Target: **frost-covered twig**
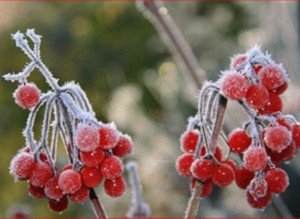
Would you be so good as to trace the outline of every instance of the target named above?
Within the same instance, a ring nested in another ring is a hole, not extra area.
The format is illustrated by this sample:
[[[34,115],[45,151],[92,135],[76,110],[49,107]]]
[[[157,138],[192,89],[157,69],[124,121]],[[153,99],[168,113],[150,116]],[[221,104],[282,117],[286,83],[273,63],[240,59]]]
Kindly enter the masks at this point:
[[[130,180],[130,184],[132,188],[132,201],[131,206],[128,212],[127,211],[127,216],[131,218],[134,217],[145,217],[150,216],[151,211],[149,205],[144,202],[142,196],[141,187],[138,176],[138,172],[137,163],[133,161],[129,161],[126,165]]]

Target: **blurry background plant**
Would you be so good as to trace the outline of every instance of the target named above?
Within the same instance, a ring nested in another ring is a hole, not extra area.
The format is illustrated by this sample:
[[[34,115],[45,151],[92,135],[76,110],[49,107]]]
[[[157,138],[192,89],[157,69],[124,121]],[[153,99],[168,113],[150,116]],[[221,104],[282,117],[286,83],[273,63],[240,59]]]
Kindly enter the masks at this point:
[[[33,27],[45,37],[42,47],[45,62],[62,81],[74,80],[79,82],[87,94],[99,119],[105,122],[113,120],[121,131],[129,133],[133,137],[135,144],[134,156],[139,166],[140,179],[143,185],[143,197],[151,207],[154,216],[182,216],[186,202],[190,194],[187,181],[177,175],[174,164],[176,158],[180,152],[178,137],[184,131],[187,117],[196,112],[197,94],[191,82],[182,75],[152,26],[135,7],[134,3],[18,3],[0,2],[0,55],[0,72],[5,73],[21,68],[26,59],[15,47],[9,35],[19,29],[23,30]],[[195,53],[201,66],[207,71],[209,79],[215,79],[220,70],[228,67],[229,55],[242,51],[256,43],[263,45],[263,49],[269,50],[277,60],[282,60],[287,69],[292,80],[292,84],[283,98],[286,113],[300,114],[298,104],[300,99],[299,88],[299,43],[297,2],[258,3],[254,2],[216,3],[187,2],[185,3],[166,3],[167,7]],[[11,94],[16,87],[0,79],[0,145],[1,149],[0,160],[0,215],[4,215],[13,204],[22,202],[31,206],[33,216],[58,216],[45,209],[46,204],[41,204],[26,194],[26,183],[15,184],[9,174],[7,168],[12,157],[24,143],[21,133],[28,112],[20,110],[11,100]],[[207,216],[241,215],[253,215],[262,214],[270,216],[276,214],[270,206],[265,212],[256,211],[248,207],[241,191],[234,185],[225,190],[219,191],[215,189],[213,197],[203,200],[199,214]],[[297,206],[300,197],[292,194],[299,194],[300,168],[300,160],[296,158],[287,168],[288,173],[292,179],[290,188],[283,194],[283,198],[295,216],[300,216],[300,210]],[[103,191],[98,191],[110,216],[120,216],[125,215],[129,207],[130,192],[126,192],[120,199],[113,199],[105,195]],[[241,124],[243,114],[238,114],[237,105],[230,103],[226,120],[229,129]],[[92,212],[87,205],[80,206],[72,204],[62,216],[91,216]],[[44,92],[47,88],[41,76],[33,73],[31,77]]]

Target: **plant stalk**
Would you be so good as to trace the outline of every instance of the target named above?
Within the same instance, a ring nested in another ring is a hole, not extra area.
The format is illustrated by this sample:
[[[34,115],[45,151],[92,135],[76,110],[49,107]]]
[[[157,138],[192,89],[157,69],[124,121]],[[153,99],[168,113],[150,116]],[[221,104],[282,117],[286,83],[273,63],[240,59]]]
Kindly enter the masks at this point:
[[[227,100],[224,96],[220,95],[219,98],[218,108],[216,116],[214,123],[212,134],[209,143],[208,148],[213,149],[214,149],[217,144],[218,138],[221,132],[225,113],[227,104]],[[200,182],[196,182],[196,183],[194,188],[185,213],[185,219],[195,218],[197,214],[198,208],[200,201],[200,195],[202,191],[202,185]],[[214,152],[214,150],[211,151]]]

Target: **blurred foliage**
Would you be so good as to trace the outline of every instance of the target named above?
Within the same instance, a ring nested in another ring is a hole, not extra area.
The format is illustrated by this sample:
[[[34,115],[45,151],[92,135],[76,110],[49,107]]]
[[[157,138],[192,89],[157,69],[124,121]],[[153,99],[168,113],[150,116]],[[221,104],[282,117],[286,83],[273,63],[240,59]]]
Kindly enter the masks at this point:
[[[189,195],[187,180],[178,176],[174,168],[174,162],[179,153],[178,137],[185,127],[187,117],[195,113],[196,93],[191,84],[177,68],[165,47],[160,40],[155,30],[136,8],[133,3],[66,3],[36,2],[8,3],[0,2],[0,9],[3,13],[0,18],[6,21],[0,31],[0,74],[21,70],[27,59],[10,38],[10,34],[18,30],[24,31],[28,28],[35,28],[37,33],[43,35],[42,46],[42,58],[56,78],[60,78],[60,83],[73,80],[78,82],[86,92],[93,106],[99,120],[106,121],[114,120],[121,130],[132,135],[136,145],[134,158],[139,162],[145,199],[153,208],[154,216],[175,216],[182,215]],[[204,3],[190,2],[186,3],[167,3],[168,8],[194,50],[202,67],[208,71],[210,80],[216,78],[218,71],[228,67],[228,54],[232,54],[246,46],[238,44],[238,37],[245,31],[254,26],[255,17],[250,13],[248,5],[237,3]],[[4,215],[8,208],[15,203],[26,203],[31,207],[33,216],[58,216],[48,210],[46,201],[37,201],[27,195],[25,183],[14,183],[7,168],[12,157],[24,144],[21,132],[24,127],[28,112],[19,108],[14,102],[11,94],[17,86],[0,79],[0,184],[1,188],[0,199],[0,215]],[[130,192],[118,199],[109,198],[99,189],[100,196],[110,216],[123,216],[129,206]],[[81,205],[70,204],[70,208],[62,216],[92,216],[89,204]],[[208,206],[205,212],[209,215],[226,215],[235,214],[228,212],[219,202],[218,209],[212,209],[209,201],[204,201],[204,206]],[[45,92],[48,88],[40,74],[34,72],[30,78]],[[243,208],[239,213],[252,214],[251,210],[245,212]],[[220,192],[215,192],[216,201],[221,196]],[[235,208],[232,205],[230,210],[234,212]],[[66,162],[61,155],[61,162]]]

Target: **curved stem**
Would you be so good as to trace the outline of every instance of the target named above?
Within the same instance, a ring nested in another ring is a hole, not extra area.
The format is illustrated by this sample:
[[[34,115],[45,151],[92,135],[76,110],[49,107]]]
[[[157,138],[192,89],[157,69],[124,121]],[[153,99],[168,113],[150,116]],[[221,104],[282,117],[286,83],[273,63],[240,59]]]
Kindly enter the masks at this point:
[[[97,217],[97,219],[107,219],[108,217],[101,203],[99,198],[96,193],[94,189],[91,188],[90,190],[90,194],[89,197],[94,209],[95,214]]]
[[[141,0],[137,3],[141,5],[140,9],[142,12],[146,12],[146,16],[149,20],[157,29],[162,39],[169,48],[171,53],[177,61],[180,68],[184,68],[189,74],[193,80],[198,90],[200,88],[205,77],[205,72],[199,65],[197,60],[188,44],[177,26],[170,15],[168,14],[168,10],[163,6],[162,2],[158,1],[150,0]],[[147,12],[150,12],[152,16],[148,16]]]
[[[224,96],[220,95],[219,94],[219,99],[218,108],[216,116],[214,123],[212,134],[209,143],[208,148],[213,149],[217,144],[218,138],[222,129],[222,126],[226,109],[227,104],[227,100]],[[200,201],[200,195],[202,190],[202,186],[200,182],[196,182],[195,186],[190,199],[188,205],[185,215],[185,218],[187,219],[191,218],[195,218],[198,210],[198,208]]]

